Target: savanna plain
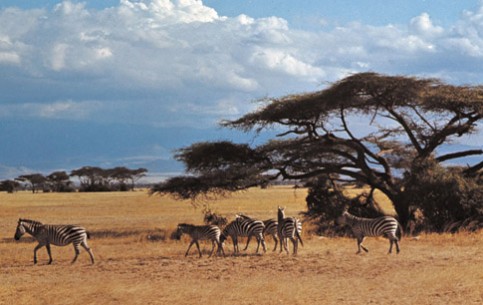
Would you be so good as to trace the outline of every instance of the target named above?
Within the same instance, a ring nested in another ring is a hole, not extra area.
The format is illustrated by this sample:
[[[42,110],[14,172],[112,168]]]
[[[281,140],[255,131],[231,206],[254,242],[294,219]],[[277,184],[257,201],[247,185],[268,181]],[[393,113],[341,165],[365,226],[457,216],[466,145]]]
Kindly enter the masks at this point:
[[[401,254],[387,255],[388,241],[381,238],[369,238],[364,242],[371,252],[356,256],[356,240],[348,238],[327,238],[310,234],[310,224],[304,223],[303,244],[296,256],[272,251],[274,242],[267,236],[267,254],[255,255],[256,243],[252,242],[247,251],[234,257],[231,241],[225,244],[226,257],[207,257],[212,245],[202,242],[203,257],[199,259],[194,246],[188,257],[184,256],[190,239],[171,240],[170,236],[180,222],[201,224],[203,219],[202,207],[194,208],[191,203],[162,196],[149,196],[147,192],[139,190],[125,193],[44,193],[34,194],[23,192],[12,194],[0,193],[0,304],[284,304],[483,304],[483,233],[425,234],[418,237],[404,237],[401,243]],[[305,208],[306,190],[287,187],[275,187],[266,189],[252,189],[223,199],[210,201],[209,208],[232,219],[239,211],[260,219],[276,218],[277,205],[285,206],[287,216],[298,216]],[[33,250],[36,243],[26,236],[16,243],[13,239],[17,221],[20,217],[58,224],[74,223],[86,227],[92,236],[89,242],[97,261],[91,266],[88,254],[82,249],[76,264],[70,263],[74,255],[73,247],[52,247],[53,265],[47,265],[48,257],[44,247],[38,251],[39,264],[33,265]]]

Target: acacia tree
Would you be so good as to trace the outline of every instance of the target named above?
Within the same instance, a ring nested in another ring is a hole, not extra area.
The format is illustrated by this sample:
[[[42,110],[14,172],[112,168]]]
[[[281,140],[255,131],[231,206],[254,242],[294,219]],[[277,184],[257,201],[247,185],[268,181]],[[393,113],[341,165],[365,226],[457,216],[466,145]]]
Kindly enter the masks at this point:
[[[271,128],[281,130],[277,137],[257,147],[229,142],[196,143],[177,152],[176,159],[184,163],[189,175],[170,179],[153,187],[152,192],[170,193],[183,198],[195,198],[200,195],[225,193],[263,184],[275,179],[306,179],[327,175],[336,182],[355,182],[370,186],[372,192],[378,190],[385,194],[392,202],[401,222],[406,225],[412,205],[418,205],[417,199],[406,191],[416,186],[414,172],[415,165],[431,160],[438,164],[459,158],[483,154],[482,148],[441,154],[438,148],[456,138],[476,131],[477,125],[483,115],[483,86],[457,86],[446,84],[436,79],[425,79],[413,77],[380,75],[375,73],[360,73],[345,78],[318,92],[266,99],[260,108],[235,120],[221,122],[224,127],[259,133]],[[483,162],[467,166],[459,172],[462,177],[480,176]],[[406,187],[411,182],[411,188]]]
[[[109,176],[113,179],[116,180],[119,186],[119,190],[123,191],[132,190],[134,189],[136,181],[145,176],[148,169],[143,168],[133,169],[129,169],[125,167],[115,167],[115,168],[107,170],[109,172]],[[129,181],[129,186],[128,184]]]
[[[46,177],[49,183],[51,184],[53,191],[58,192],[67,192],[74,191],[74,189],[72,186],[72,181],[70,181],[70,176],[64,171],[55,171]]]
[[[36,174],[32,174],[22,175],[16,178],[15,180],[28,183],[31,187],[32,193],[33,193],[37,192],[39,188],[43,187],[43,184],[47,181],[46,177],[39,173],[34,173]]]

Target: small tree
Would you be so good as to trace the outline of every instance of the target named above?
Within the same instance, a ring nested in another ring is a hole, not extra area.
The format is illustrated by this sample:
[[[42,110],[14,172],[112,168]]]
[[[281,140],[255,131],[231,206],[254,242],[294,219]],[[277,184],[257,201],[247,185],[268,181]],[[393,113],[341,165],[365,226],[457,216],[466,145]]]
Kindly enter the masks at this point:
[[[72,181],[70,180],[70,176],[64,171],[56,171],[47,176],[47,180],[52,186],[53,191],[58,192],[71,192],[75,190],[72,186]]]
[[[16,178],[15,180],[28,183],[31,187],[32,193],[36,193],[38,190],[42,188],[47,179],[42,174],[38,173],[34,174],[22,175]]]
[[[70,177],[78,177],[81,185],[80,191],[93,192],[105,191],[109,191],[109,187],[108,174],[104,169],[97,167],[85,166],[81,168],[71,171]]]
[[[12,180],[4,180],[0,182],[0,191],[5,191],[9,193],[13,193],[16,192],[16,191],[20,185],[20,183],[16,181]]]

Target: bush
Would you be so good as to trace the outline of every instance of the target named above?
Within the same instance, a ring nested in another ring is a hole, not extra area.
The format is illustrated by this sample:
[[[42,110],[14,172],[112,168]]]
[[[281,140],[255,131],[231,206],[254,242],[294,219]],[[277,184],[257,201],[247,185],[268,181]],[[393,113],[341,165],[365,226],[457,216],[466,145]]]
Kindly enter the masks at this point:
[[[423,224],[426,230],[439,232],[448,231],[456,231],[461,228],[476,229],[483,227],[483,185],[478,183],[476,179],[463,176],[462,170],[454,169],[450,169],[443,167],[433,160],[414,162],[410,175],[406,176],[405,191],[413,200],[412,205],[420,208],[424,216]]]
[[[363,194],[351,199],[344,196],[338,188],[334,188],[334,186],[327,176],[320,176],[306,183],[306,187],[308,187],[308,194],[306,199],[307,205],[307,212],[303,214],[308,220],[314,223],[316,228],[314,233],[319,235],[334,236],[346,235],[351,232],[345,226],[340,226],[335,223],[336,218],[340,216],[345,208],[349,207],[349,212],[355,215],[363,217],[376,217],[381,215],[375,208],[371,195]]]

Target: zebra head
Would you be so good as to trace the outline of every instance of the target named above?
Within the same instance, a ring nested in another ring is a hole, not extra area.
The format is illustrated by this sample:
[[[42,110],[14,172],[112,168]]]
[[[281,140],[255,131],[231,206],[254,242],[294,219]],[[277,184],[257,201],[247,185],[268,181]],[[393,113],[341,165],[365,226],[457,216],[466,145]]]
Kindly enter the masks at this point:
[[[182,223],[180,224],[178,224],[177,229],[175,234],[174,234],[178,240],[180,239],[183,233],[187,233],[189,224]]]
[[[347,210],[344,210],[342,214],[338,217],[336,219],[335,223],[338,225],[343,225],[347,224],[347,221],[350,214],[349,214]]]
[[[14,237],[15,240],[19,240],[26,232],[26,227],[25,229],[24,223],[22,219],[19,219],[18,222],[16,230]]]
[[[285,208],[283,207],[278,206],[278,220],[280,221],[285,218],[285,211],[284,213]]]
[[[228,238],[226,234],[224,233],[226,232],[222,232],[222,234],[220,236],[220,244],[223,245],[224,245],[225,240]]]

